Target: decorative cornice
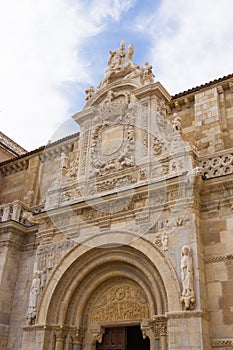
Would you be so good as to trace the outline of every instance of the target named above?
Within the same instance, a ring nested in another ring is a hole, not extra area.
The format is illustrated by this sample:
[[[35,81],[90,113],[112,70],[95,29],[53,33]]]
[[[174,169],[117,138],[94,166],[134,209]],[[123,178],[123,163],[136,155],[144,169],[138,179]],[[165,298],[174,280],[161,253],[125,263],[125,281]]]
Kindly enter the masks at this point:
[[[157,82],[152,84],[146,85],[135,90],[134,91],[134,95],[138,98],[139,98],[144,95],[148,95],[153,93],[153,94],[157,92],[162,96],[168,101],[170,101],[171,97],[170,95],[160,82]]]
[[[209,314],[205,312],[202,310],[190,310],[188,311],[184,311],[168,312],[165,314],[168,319],[175,319],[192,318],[197,318],[197,317],[209,320]]]
[[[206,256],[204,259],[205,263],[210,263],[221,262],[227,260],[233,259],[233,254],[226,254],[224,255],[220,255],[210,256]]]
[[[2,166],[0,169],[0,173],[4,176],[10,175],[17,172],[24,170],[26,170],[28,168],[29,160],[27,159],[20,159]]]
[[[13,221],[8,221],[0,223],[0,246],[3,246],[12,248],[16,249],[20,251],[26,251],[24,250],[30,251],[34,249],[36,247],[35,242],[30,242],[30,240],[36,232],[38,230],[34,227],[27,227],[17,222]],[[30,237],[29,235],[30,232]]]
[[[66,325],[52,324],[43,324],[45,325],[37,324],[34,324],[30,325],[26,325],[22,327],[24,331],[44,330],[55,331],[63,330],[67,331],[78,332],[85,331],[85,328],[80,326],[79,327]]]
[[[232,349],[233,345],[233,338],[231,339],[211,339],[211,344],[212,348],[220,348],[231,347]]]
[[[72,151],[74,146],[74,142],[70,141],[71,142],[62,143],[57,145],[53,147],[45,147],[45,148],[42,154],[40,154],[40,158],[41,162],[45,162],[47,160],[53,159],[59,156],[62,152],[67,153]]]

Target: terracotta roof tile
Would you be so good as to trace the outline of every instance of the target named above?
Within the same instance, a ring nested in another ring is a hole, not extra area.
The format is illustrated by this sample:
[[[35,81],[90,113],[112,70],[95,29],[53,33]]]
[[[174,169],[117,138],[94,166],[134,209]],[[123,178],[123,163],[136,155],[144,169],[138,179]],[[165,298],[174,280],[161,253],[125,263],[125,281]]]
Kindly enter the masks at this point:
[[[203,84],[200,85],[187,90],[176,94],[173,97],[172,95],[172,99],[176,99],[183,96],[188,95],[188,94],[196,92],[204,88],[206,88],[218,83],[222,82],[229,79],[233,78],[233,74],[228,74],[230,75],[224,76],[222,77],[211,81],[207,83]]]

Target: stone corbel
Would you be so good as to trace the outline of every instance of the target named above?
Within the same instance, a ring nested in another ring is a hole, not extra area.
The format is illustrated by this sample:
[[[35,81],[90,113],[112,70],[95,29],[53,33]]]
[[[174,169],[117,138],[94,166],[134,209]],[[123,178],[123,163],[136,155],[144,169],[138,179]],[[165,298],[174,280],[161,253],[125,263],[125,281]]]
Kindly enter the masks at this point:
[[[181,107],[178,101],[175,101],[174,103],[177,111],[180,111],[181,109]]]
[[[217,92],[220,94],[222,94],[224,91],[222,86],[218,86],[217,88]]]
[[[182,296],[180,299],[181,303],[184,305],[184,309],[187,310],[193,310],[195,305],[195,298],[194,294],[192,295],[186,296]]]
[[[147,338],[152,339],[154,335],[153,334],[151,326],[149,322],[151,320],[143,320],[140,326],[142,333],[143,339],[147,339],[145,338],[149,337]]]
[[[172,112],[172,110],[170,106],[169,105],[165,105],[167,106],[165,107],[167,112],[167,114],[171,114]]]
[[[233,92],[233,82],[231,82],[233,81],[229,82],[229,87],[232,94]]]
[[[190,108],[190,102],[189,98],[186,97],[184,100],[184,101],[186,108]]]
[[[92,329],[90,331],[92,338],[92,345],[94,345],[97,343],[95,342],[101,343],[103,338],[103,336],[105,332],[104,328],[100,326],[98,328]]]

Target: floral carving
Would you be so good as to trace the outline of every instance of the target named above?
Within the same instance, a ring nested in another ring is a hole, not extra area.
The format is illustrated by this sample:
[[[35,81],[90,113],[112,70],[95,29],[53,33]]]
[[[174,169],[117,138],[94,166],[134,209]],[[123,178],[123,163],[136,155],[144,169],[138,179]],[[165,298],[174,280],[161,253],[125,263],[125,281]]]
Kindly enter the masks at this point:
[[[160,155],[162,153],[163,147],[163,141],[157,138],[154,138],[152,148],[153,146],[153,151],[155,155]]]

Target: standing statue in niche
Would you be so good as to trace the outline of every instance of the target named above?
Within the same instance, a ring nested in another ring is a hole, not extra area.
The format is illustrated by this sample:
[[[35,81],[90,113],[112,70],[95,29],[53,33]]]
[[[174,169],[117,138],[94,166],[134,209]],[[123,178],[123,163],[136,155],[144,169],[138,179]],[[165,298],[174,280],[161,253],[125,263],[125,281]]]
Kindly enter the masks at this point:
[[[167,251],[168,249],[168,236],[165,232],[161,235],[161,239],[162,249],[163,251]]]
[[[174,115],[173,123],[172,121],[173,129],[174,131],[178,133],[181,133],[182,131],[181,118],[177,116],[176,112]]]
[[[181,269],[182,291],[182,295],[180,300],[184,305],[185,310],[193,309],[194,304],[195,302],[195,298],[193,288],[193,264],[192,249],[188,246],[183,246],[181,252]]]
[[[63,152],[62,151],[60,158],[60,162],[62,170],[63,169],[68,169],[68,156]]]
[[[33,278],[32,282],[31,287],[29,298],[29,305],[27,314],[27,318],[28,322],[30,325],[34,323],[36,316],[36,311],[38,295],[40,291],[40,275],[39,271],[36,271]]]

